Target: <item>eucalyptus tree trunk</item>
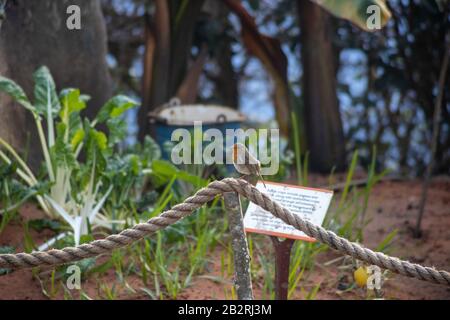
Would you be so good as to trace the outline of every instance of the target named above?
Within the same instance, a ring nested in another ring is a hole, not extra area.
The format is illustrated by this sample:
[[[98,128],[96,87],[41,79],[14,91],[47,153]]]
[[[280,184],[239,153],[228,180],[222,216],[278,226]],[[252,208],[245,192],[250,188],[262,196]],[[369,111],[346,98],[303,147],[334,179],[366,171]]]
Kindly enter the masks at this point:
[[[154,0],[155,8],[155,13],[152,22],[146,21],[148,23],[146,33],[146,51],[144,65],[143,100],[143,104],[139,111],[138,117],[139,131],[138,138],[142,141],[146,135],[150,133],[150,126],[148,118],[148,113],[157,107],[167,102],[175,96],[179,87],[185,78],[191,51],[195,25],[202,8],[204,0],[190,1],[184,5],[182,1],[172,0]]]
[[[99,0],[93,0],[8,0],[4,11],[5,15],[0,31],[0,74],[12,79],[22,86],[27,94],[31,99],[33,91],[33,81],[32,74],[38,67],[44,65],[48,66],[55,80],[58,89],[69,87],[80,88],[81,92],[91,96],[86,113],[89,116],[95,115],[97,110],[111,95],[111,82],[106,61],[107,47],[107,35]],[[19,149],[23,149],[29,136],[29,159],[34,168],[39,163],[40,155],[39,143],[35,133],[35,127],[30,115],[4,95],[0,95],[0,135]],[[71,5],[78,5],[81,11],[81,30],[69,30],[66,24],[67,19],[72,15],[67,13],[67,8]]]
[[[213,53],[218,69],[217,75],[208,75],[208,78],[214,82],[214,96],[220,104],[236,109],[239,109],[239,90],[238,86],[239,82],[238,75],[234,69],[232,61],[233,55],[232,43],[233,39],[227,34],[227,29],[232,28],[228,18],[230,11],[224,2],[218,1],[210,0],[204,3],[208,10],[209,8],[210,19],[220,24],[221,28],[220,33],[216,36],[220,37],[220,41],[217,41],[217,45],[213,49],[214,53]]]
[[[307,148],[310,152],[310,166],[312,170],[327,173],[335,166],[337,170],[343,169],[345,162],[345,144],[342,123],[340,115],[336,89],[336,82],[335,61],[333,53],[329,16],[321,7],[308,0],[298,0],[298,12],[301,29],[301,38],[303,74],[303,92],[305,111],[305,122],[307,141]]]

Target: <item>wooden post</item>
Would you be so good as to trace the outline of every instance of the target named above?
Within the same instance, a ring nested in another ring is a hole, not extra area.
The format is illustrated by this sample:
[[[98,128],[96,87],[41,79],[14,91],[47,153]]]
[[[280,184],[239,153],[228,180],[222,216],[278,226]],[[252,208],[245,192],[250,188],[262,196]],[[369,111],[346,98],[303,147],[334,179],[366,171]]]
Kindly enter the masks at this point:
[[[277,237],[271,236],[271,239],[274,247],[275,253],[275,300],[288,300],[289,277],[290,261],[291,250],[295,240],[289,239],[285,239],[284,241],[280,241]]]
[[[415,230],[414,231],[414,235],[416,238],[420,238],[422,234],[421,229],[421,224],[426,202],[427,198],[428,191],[431,180],[431,176],[433,171],[433,167],[436,153],[439,141],[439,133],[441,118],[442,101],[444,96],[445,86],[445,82],[449,60],[450,45],[447,44],[444,58],[441,69],[439,80],[438,95],[435,101],[433,120],[432,137],[430,150],[431,152],[431,158],[427,167],[426,170],[425,176],[423,181],[422,192],[419,208],[418,216]],[[450,37],[450,33],[448,33],[446,37],[448,40]]]
[[[224,194],[224,201],[226,210],[229,216],[229,223],[232,240],[232,247],[234,255],[235,280],[235,284],[238,300],[253,300],[253,294],[250,270],[250,258],[246,236],[244,228],[242,210],[239,195],[233,192]]]

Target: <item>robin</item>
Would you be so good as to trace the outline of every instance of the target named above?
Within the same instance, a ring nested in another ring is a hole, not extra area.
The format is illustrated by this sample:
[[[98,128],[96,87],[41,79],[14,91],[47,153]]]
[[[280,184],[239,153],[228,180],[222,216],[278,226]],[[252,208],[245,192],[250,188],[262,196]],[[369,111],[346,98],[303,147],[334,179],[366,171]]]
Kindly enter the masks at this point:
[[[247,176],[259,176],[264,184],[264,187],[266,187],[264,180],[261,174],[261,166],[260,161],[255,158],[248,150],[242,143],[237,143],[232,146],[232,156],[233,164],[236,170],[240,173]]]

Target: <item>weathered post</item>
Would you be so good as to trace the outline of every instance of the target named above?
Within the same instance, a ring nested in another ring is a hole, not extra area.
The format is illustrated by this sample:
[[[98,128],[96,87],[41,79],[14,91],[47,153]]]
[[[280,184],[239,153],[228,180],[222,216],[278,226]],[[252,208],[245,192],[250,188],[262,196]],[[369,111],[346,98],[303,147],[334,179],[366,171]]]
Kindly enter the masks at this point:
[[[240,199],[238,194],[233,192],[224,194],[224,201],[226,210],[228,214],[229,220],[230,231],[232,239],[232,246],[234,257],[235,278],[234,282],[237,294],[238,300],[253,300],[253,294],[250,269],[250,258],[244,225],[243,221],[243,217]]]
[[[279,240],[278,237],[272,236],[271,237],[275,252],[275,300],[288,300],[289,276],[290,262],[291,250],[295,240],[290,239],[286,239],[282,241]]]

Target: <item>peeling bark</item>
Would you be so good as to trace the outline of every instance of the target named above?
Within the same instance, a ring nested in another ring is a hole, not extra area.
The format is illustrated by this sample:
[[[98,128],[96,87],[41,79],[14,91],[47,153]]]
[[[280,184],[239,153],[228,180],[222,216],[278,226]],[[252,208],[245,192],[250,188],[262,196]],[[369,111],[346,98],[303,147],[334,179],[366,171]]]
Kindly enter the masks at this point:
[[[303,77],[303,93],[305,109],[305,119],[307,142],[307,148],[310,152],[310,165],[313,170],[328,174],[335,165],[336,170],[343,170],[345,166],[345,142],[337,97],[336,76],[329,18],[329,14],[315,4],[308,0],[298,0],[298,7],[301,29],[302,63],[304,72]]]

